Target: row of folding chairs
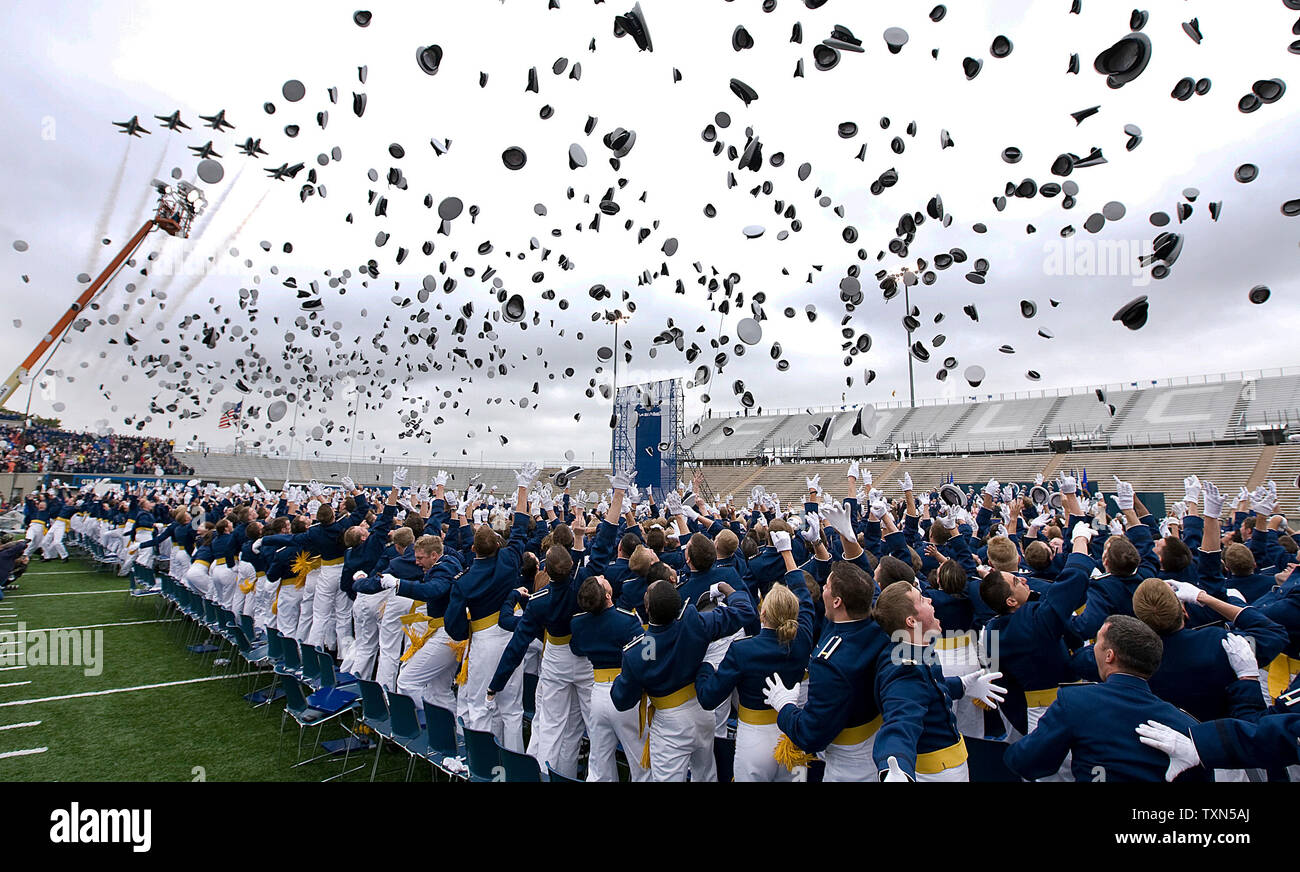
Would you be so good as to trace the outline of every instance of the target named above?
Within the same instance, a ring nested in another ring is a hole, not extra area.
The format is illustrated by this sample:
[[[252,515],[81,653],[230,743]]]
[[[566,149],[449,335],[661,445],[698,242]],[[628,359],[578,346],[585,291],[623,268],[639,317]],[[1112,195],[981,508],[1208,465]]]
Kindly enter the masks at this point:
[[[406,755],[405,778],[410,781],[417,765],[427,762],[435,779],[477,782],[529,782],[571,780],[549,768],[544,774],[534,758],[504,747],[491,732],[469,729],[450,710],[388,690],[378,683],[337,671],[333,657],[321,647],[302,644],[272,628],[267,628],[264,641],[258,640],[251,616],[237,615],[168,576],[144,567],[133,567],[133,588],[158,588],[160,607],[176,616],[189,651],[203,655],[216,655],[228,649],[228,669],[234,671],[241,662],[257,682],[257,675],[268,675],[271,684],[243,695],[253,706],[269,710],[276,701],[284,700],[277,755],[282,748],[284,731],[291,719],[299,729],[294,768],[342,756],[342,769],[323,780],[335,780],[367,768],[364,764],[350,768],[353,752],[373,746],[375,753],[370,766],[370,780],[375,780],[385,744]],[[338,723],[346,734],[339,740],[321,741],[325,726]],[[307,731],[314,728],[316,734],[307,759],[303,759],[303,744]]]

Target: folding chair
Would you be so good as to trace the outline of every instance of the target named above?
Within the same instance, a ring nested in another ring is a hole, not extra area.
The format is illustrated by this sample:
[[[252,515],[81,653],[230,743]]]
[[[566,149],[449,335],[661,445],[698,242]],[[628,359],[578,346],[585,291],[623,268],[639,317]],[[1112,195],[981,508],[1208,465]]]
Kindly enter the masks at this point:
[[[489,782],[501,780],[504,773],[498,748],[494,735],[490,732],[470,729],[465,727],[464,732],[471,782]]]
[[[540,767],[536,759],[526,754],[510,750],[497,742],[498,751],[505,774],[505,781],[510,782],[539,782],[543,780],[541,776]]]
[[[401,747],[410,755],[405,780],[409,781],[417,758],[424,758],[429,748],[429,742],[424,729],[419,723],[416,705],[411,697],[398,693],[392,693],[387,696],[391,719],[392,741]]]
[[[357,684],[361,693],[362,708],[361,722],[374,732],[377,738],[376,745],[376,756],[372,766],[371,781],[375,778],[380,754],[383,746],[383,739],[392,739],[391,718],[383,687],[375,681],[359,680]]]
[[[308,726],[318,726],[317,739],[312,749],[319,744],[320,736],[326,723],[339,719],[351,709],[350,705],[331,711],[309,705],[304,694],[303,685],[294,678],[286,677],[283,683],[285,691],[286,706],[282,718],[280,742],[277,748],[277,757],[282,745],[284,725],[287,717],[292,717],[299,726],[299,737],[295,768],[333,755],[332,751],[306,760],[301,760],[302,734]]]
[[[429,747],[425,755],[435,769],[441,771],[450,778],[466,778],[463,769],[459,769],[454,772],[447,765],[446,760],[457,759],[463,763],[466,753],[463,743],[459,742],[457,737],[455,716],[452,711],[432,704],[426,700],[423,704]]]

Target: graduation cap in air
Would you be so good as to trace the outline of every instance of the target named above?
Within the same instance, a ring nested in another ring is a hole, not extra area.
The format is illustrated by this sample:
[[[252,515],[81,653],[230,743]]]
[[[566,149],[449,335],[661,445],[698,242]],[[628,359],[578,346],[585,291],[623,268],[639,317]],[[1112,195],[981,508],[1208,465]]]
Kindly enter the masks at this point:
[[[582,466],[572,465],[563,470],[556,472],[552,477],[557,487],[563,488],[568,487],[575,477],[584,470]]]
[[[640,50],[653,52],[653,44],[646,23],[644,14],[638,1],[630,11],[622,15],[616,15],[614,22],[614,34],[617,39],[625,35],[631,35]]]
[[[870,430],[876,414],[875,409],[873,405],[867,405],[860,408],[857,413],[851,433],[855,436],[871,436]]]
[[[1107,76],[1107,83],[1110,88],[1117,89],[1137,78],[1146,68],[1150,60],[1152,48],[1149,38],[1143,33],[1131,32],[1097,55],[1094,61],[1094,70]]]
[[[820,425],[809,425],[809,432],[813,435],[816,442],[826,445],[829,435],[830,426],[833,418],[828,415]]]
[[[959,506],[964,503],[964,495],[960,488],[952,483],[944,483],[939,490],[939,497],[946,505]]]
[[[1029,489],[1029,496],[1031,500],[1036,506],[1046,503],[1049,498],[1049,493],[1046,487],[1036,484]]]

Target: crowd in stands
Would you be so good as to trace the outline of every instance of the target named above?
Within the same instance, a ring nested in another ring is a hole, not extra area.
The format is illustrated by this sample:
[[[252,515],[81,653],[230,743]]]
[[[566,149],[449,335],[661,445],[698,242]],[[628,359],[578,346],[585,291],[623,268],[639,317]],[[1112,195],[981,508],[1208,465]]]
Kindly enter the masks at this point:
[[[173,454],[173,442],[164,439],[113,434],[101,436],[91,432],[76,432],[35,425],[24,428],[19,424],[0,424],[0,471],[11,473],[44,472],[139,474],[151,475],[164,474],[192,474],[193,470],[181,463]]]

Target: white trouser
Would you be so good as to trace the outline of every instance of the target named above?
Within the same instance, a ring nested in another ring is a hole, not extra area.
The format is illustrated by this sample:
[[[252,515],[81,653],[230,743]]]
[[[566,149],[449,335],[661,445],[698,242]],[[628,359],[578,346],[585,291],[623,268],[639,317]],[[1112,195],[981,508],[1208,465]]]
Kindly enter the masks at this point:
[[[738,631],[735,635],[709,643],[703,660],[713,666],[715,670],[720,666],[733,640],[744,638],[744,631]],[[714,717],[714,737],[719,738],[726,738],[727,732],[727,722],[730,716],[732,708],[732,702],[735,697],[734,692],[732,696],[725,700],[712,710]]]
[[[637,707],[621,712],[614,707],[611,696],[612,681],[592,683],[590,713],[587,729],[590,747],[589,751],[587,782],[615,782],[619,780],[616,758],[616,749],[621,743],[629,768],[631,781],[646,782],[650,780],[650,772],[640,765],[644,739],[640,732],[639,715]]]
[[[513,635],[497,625],[493,625],[472,634],[469,651],[468,677],[464,690],[467,701],[467,711],[464,719],[467,728],[492,732],[505,748],[522,753],[524,749],[522,734],[523,709],[522,704],[522,671],[516,670],[502,690],[490,702],[487,698],[487,689],[501,656]]]
[[[103,544],[106,551],[115,556],[122,557],[126,554],[127,548],[126,540],[124,531],[115,528],[106,530],[103,540]]]
[[[233,604],[231,608],[236,615],[253,615],[256,587],[256,572],[250,563],[240,560],[234,569],[236,582],[232,598]],[[252,589],[246,593],[241,589],[251,584]]]
[[[397,692],[410,696],[418,702],[424,701],[454,713],[456,705],[455,695],[452,685],[459,667],[459,661],[451,646],[453,642],[440,626],[402,666],[397,681]],[[425,625],[421,623],[412,625],[418,632],[423,633]],[[369,660],[373,663],[373,650]]]
[[[274,595],[275,611],[275,626],[284,636],[298,639],[299,622],[304,588],[298,587],[292,584],[292,576],[283,580],[279,585],[278,594]]]
[[[214,596],[214,588],[207,564],[203,562],[191,563],[183,580],[190,589],[206,599],[212,600]]]
[[[43,524],[34,521],[29,526],[26,533],[27,545],[23,555],[29,557],[42,546],[47,532],[46,528]]]
[[[136,564],[146,568],[152,568],[154,557],[154,549],[144,547],[144,543],[152,539],[154,534],[154,530],[147,528],[141,528],[136,531],[134,538],[137,550],[134,559]]]
[[[353,607],[354,600],[340,587],[334,592],[335,602],[334,606],[335,626],[334,638],[336,647],[336,652],[340,658],[350,652],[354,644]]]
[[[354,643],[342,661],[341,670],[368,680],[374,672],[379,646],[379,635],[380,611],[387,599],[387,590],[373,594],[358,594],[351,604],[350,609],[356,632]]]
[[[825,771],[823,780],[827,782],[874,782],[878,780],[878,770],[873,758],[874,734],[866,740],[850,745],[829,744],[822,754],[825,764]]]
[[[69,555],[63,543],[63,539],[67,528],[66,522],[62,519],[56,519],[52,525],[42,544],[42,553],[46,559],[66,559]]]
[[[191,565],[191,557],[183,548],[175,547],[171,549],[169,561],[169,574],[175,580],[180,581],[184,579]]]
[[[377,611],[380,615],[379,622],[379,642],[378,665],[375,681],[389,690],[396,690],[399,661],[407,638],[400,618],[412,611],[415,601],[407,597],[400,596],[390,589],[372,596],[382,597]]]
[[[957,767],[946,769],[938,773],[930,774],[916,773],[915,782],[970,782],[968,764],[964,762]]]
[[[264,573],[258,573],[256,581],[253,612],[254,625],[256,629],[263,629],[267,627],[278,627],[275,616],[271,610],[271,605],[274,599],[277,584],[269,580]]]
[[[697,698],[693,696],[685,702],[672,708],[655,711],[650,728],[650,748],[651,780],[656,782],[675,781],[686,781],[688,771],[693,782],[716,782],[717,778],[713,743],[715,722],[713,712],[702,709]]]
[[[753,724],[738,719],[736,734],[736,745],[734,765],[734,781],[739,782],[789,782],[795,779],[793,773],[775,759],[774,752],[782,733],[776,723],[768,724]]]
[[[576,779],[579,749],[584,727],[592,720],[590,712],[593,676],[590,660],[572,653],[567,643],[557,644],[548,639],[541,657],[529,753],[533,754],[543,769],[548,764],[566,777]]]
[[[301,644],[308,644],[314,626],[316,602],[316,595],[321,579],[321,569],[317,568],[309,571],[301,594],[296,631],[293,635]],[[332,627],[332,614],[329,621]]]
[[[237,591],[236,576],[235,570],[222,563],[214,562],[210,571],[214,588],[214,597],[217,603],[227,609],[233,610],[232,602]]]
[[[328,649],[336,649],[336,633],[335,612],[337,597],[341,593],[340,586],[342,570],[342,562],[334,565],[322,565],[317,578],[312,606],[311,627],[306,639],[308,644]]]
[[[943,644],[954,644],[958,647],[935,649],[936,657],[945,677],[959,677],[982,670],[977,636],[972,633],[964,636],[944,637],[940,640]],[[962,735],[982,739],[985,734],[984,711],[975,706],[972,698],[964,696],[953,704],[958,730]]]

